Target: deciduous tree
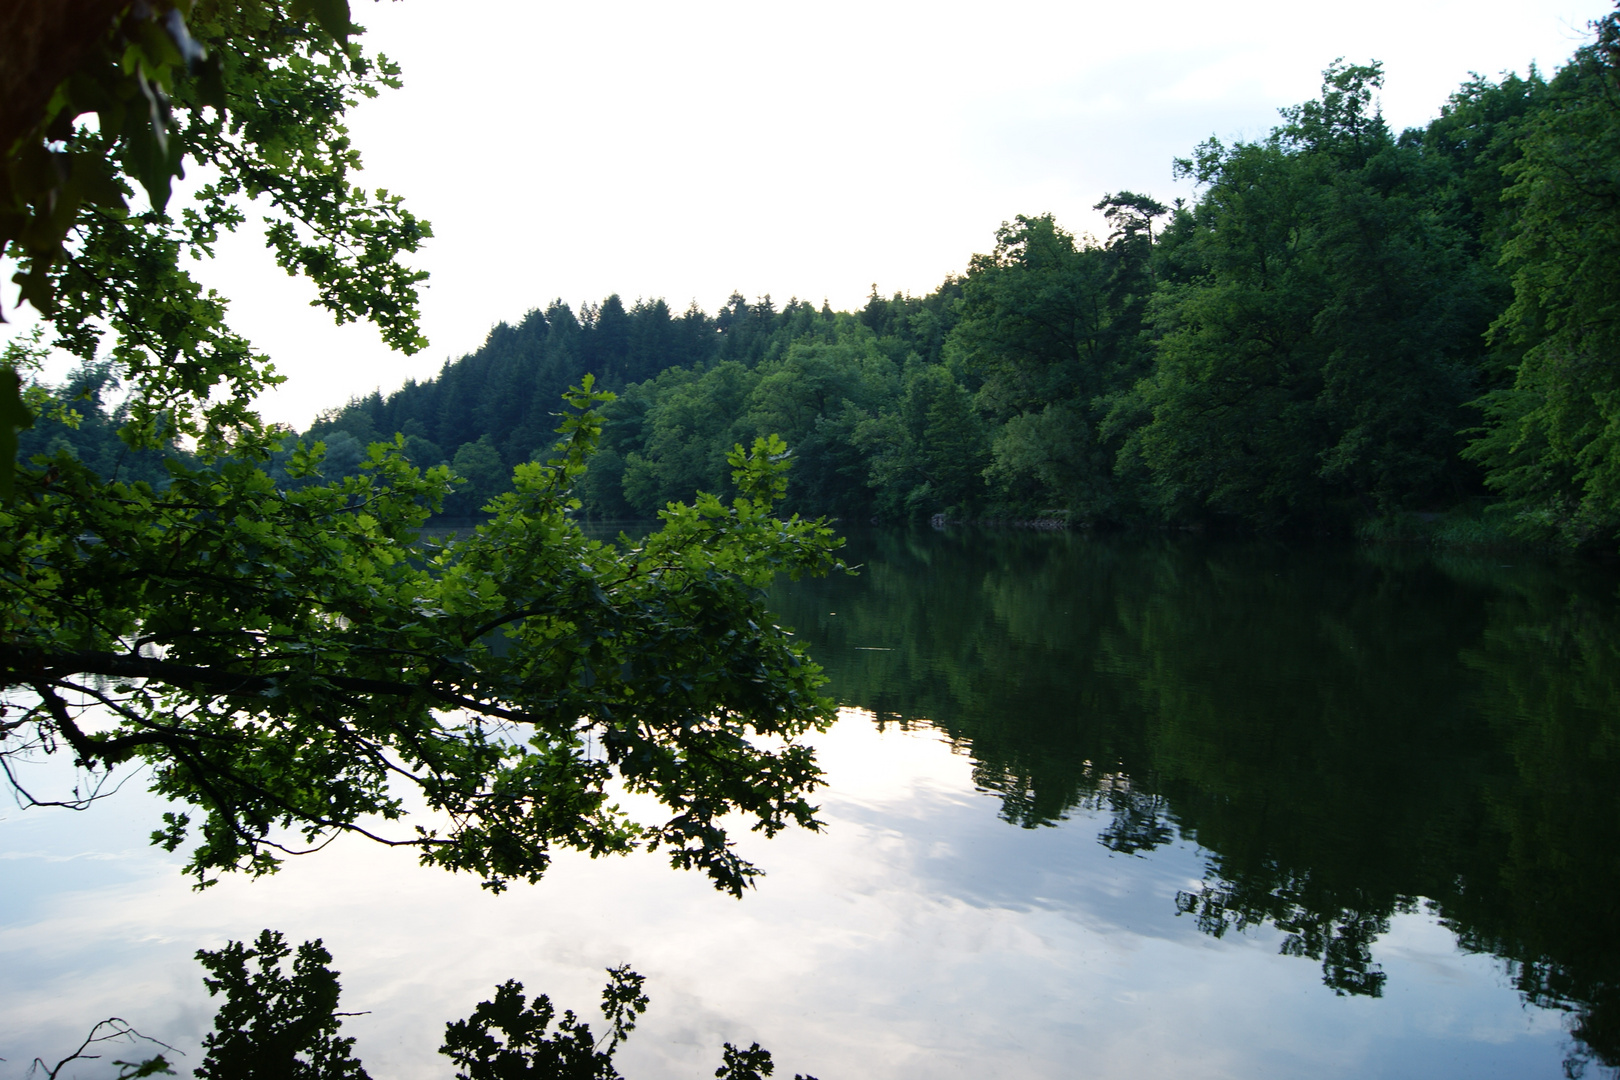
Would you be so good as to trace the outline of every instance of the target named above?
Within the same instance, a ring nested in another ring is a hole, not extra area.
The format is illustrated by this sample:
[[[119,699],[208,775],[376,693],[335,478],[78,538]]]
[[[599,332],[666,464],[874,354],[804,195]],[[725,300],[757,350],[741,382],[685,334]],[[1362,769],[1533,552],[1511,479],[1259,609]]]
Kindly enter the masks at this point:
[[[368,448],[363,466],[333,477],[321,443],[282,454],[292,483],[278,486],[266,469],[279,443],[253,412],[253,395],[278,377],[224,321],[225,301],[194,283],[180,263],[244,221],[242,197],[266,202],[269,246],[282,267],[308,277],[338,321],[366,317],[399,349],[418,348],[416,273],[401,261],[429,232],[394,196],[353,183],[359,161],[342,122],[346,107],[398,82],[396,67],[359,49],[345,0],[201,0],[117,9],[8,153],[0,216],[25,292],[67,348],[89,359],[105,344],[107,370],[132,392],[122,438],[137,450],[188,438],[194,453],[156,482],[99,472],[67,451],[22,464],[0,518],[0,764],[25,802],[90,803],[115,770],[146,763],[154,790],[180,804],[153,837],[169,850],[186,847],[199,884],[226,870],[271,871],[280,853],[317,847],[343,831],[414,849],[425,863],[478,873],[490,888],[542,876],[557,845],[601,854],[651,846],[738,894],[758,871],[735,853],[722,819],[735,811],[767,835],[792,822],[813,828],[818,769],[799,736],[831,719],[818,672],[764,612],[761,589],[778,573],[821,573],[837,565],[834,537],[821,524],[773,516],[786,484],[779,441],[725,454],[738,498],[668,508],[661,529],[637,544],[589,542],[575,523],[576,489],[601,429],[589,378],[573,393],[554,456],[517,467],[512,489],[488,503],[489,520],[460,543],[421,545],[418,528],[457,486],[448,467],[409,464],[403,436]],[[62,753],[77,763],[84,781],[66,796],[26,789],[11,766],[23,757]],[[217,176],[176,213],[166,191],[184,156]],[[610,800],[613,782],[662,802],[666,816],[634,822]]]

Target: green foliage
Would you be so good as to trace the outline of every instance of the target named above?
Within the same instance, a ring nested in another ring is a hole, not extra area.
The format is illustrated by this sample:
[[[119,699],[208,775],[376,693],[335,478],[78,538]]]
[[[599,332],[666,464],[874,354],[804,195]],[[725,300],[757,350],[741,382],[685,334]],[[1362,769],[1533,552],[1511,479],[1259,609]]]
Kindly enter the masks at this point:
[[[364,317],[377,325],[390,345],[411,352],[427,344],[417,329],[416,285],[426,276],[400,263],[431,231],[385,191],[368,192],[351,181],[360,163],[341,120],[347,107],[398,83],[398,69],[385,59],[370,59],[353,43],[345,0],[318,4],[207,0],[178,7],[143,5],[114,21],[52,97],[34,128],[6,151],[5,183],[0,186],[0,242],[17,263],[22,297],[50,320],[60,347],[90,363],[104,346],[114,376],[133,387],[124,437],[139,449],[180,436],[196,437],[210,453],[232,440],[263,437],[250,400],[280,378],[225,322],[225,300],[193,281],[180,256],[210,256],[219,234],[243,223],[240,196],[266,203],[267,243],[280,266],[315,283],[317,299],[340,322]],[[186,160],[218,172],[176,216],[168,211],[168,183]],[[147,190],[148,208],[131,207],[134,179]]]
[[[1022,217],[998,231],[995,249],[925,299],[872,297],[857,317],[733,299],[715,319],[711,358],[634,385],[609,418],[607,471],[588,488],[586,506],[597,515],[650,514],[666,502],[725,487],[723,458],[731,444],[770,430],[784,435],[798,463],[787,504],[800,511],[886,517],[1052,516],[1096,524],[1223,522],[1252,529],[1348,527],[1353,521],[1456,503],[1477,493],[1478,474],[1460,459],[1465,402],[1496,380],[1504,358],[1481,338],[1507,293],[1494,259],[1505,230],[1491,200],[1536,98],[1538,81],[1471,82],[1427,132],[1390,133],[1372,105],[1380,68],[1334,64],[1319,99],[1284,111],[1285,123],[1260,143],[1207,143],[1179,167],[1207,187],[1195,205],[1171,209],[1141,193],[1118,191],[1097,203],[1111,229],[1106,243],[1079,242],[1048,217]],[[627,312],[610,296],[581,332],[608,370],[623,370],[624,327],[658,325],[648,308]],[[447,368],[440,380],[440,426],[472,412],[447,398],[483,356]],[[373,406],[372,415],[403,416],[392,400]]]
[[[1466,503],[1489,481],[1520,538],[1608,546],[1620,535],[1608,384],[1607,173],[1613,153],[1613,17],[1598,24],[1599,39],[1554,78],[1469,79],[1425,129],[1391,132],[1377,110],[1380,65],[1332,64],[1317,99],[1288,108],[1268,138],[1229,145],[1212,138],[1176,167],[1202,186],[1196,201],[1171,208],[1138,191],[1105,194],[1106,241],[1078,240],[1048,216],[1020,216],[997,232],[995,247],[925,297],[873,295],[857,313],[734,295],[717,314],[613,296],[574,310],[559,301],[492,331],[484,347],[422,383],[348,403],[307,433],[326,442],[329,474],[356,470],[365,447],[402,432],[418,465],[450,464],[465,482],[443,509],[470,518],[545,444],[556,397],[589,373],[622,396],[608,409],[603,454],[579,493],[588,515],[644,517],[704,490],[726,493],[729,447],[767,433],[782,434],[797,464],[785,500],[791,511],[852,516],[1050,516],[1097,524],[1221,524],[1247,529],[1333,530]],[[116,77],[97,59],[47,109],[59,142],[26,151],[63,155],[53,239],[21,266],[59,308],[60,344],[89,361],[103,326],[114,332],[107,373],[131,388],[125,435],[141,447],[196,435],[206,456],[228,440],[263,441],[245,401],[276,377],[225,325],[223,303],[178,271],[179,252],[208,253],[220,229],[238,227],[242,194],[270,207],[269,242],[281,266],[310,277],[337,319],[369,317],[398,348],[416,348],[414,274],[399,261],[429,233],[392,196],[352,184],[358,162],[340,120],[345,106],[398,82],[397,69],[360,53],[344,2],[284,6],[208,1],[161,25],[130,16],[105,39],[141,62]],[[137,147],[152,131],[222,176],[176,218],[127,208],[134,176],[166,178]],[[163,92],[135,127],[108,126],[134,98],[130,70]],[[0,420],[9,437],[32,419],[20,397]],[[108,181],[73,203],[81,164]],[[71,119],[104,108],[96,129]]]
[[[1021,216],[998,231],[995,248],[925,298],[873,296],[854,316],[736,297],[708,324],[709,349],[636,354],[678,361],[632,385],[609,415],[604,468],[584,492],[587,511],[604,516],[644,515],[701,490],[724,490],[727,448],[762,432],[782,433],[798,464],[786,501],[793,510],[864,517],[1047,517],[1098,525],[1166,524],[1328,532],[1465,505],[1482,492],[1479,464],[1516,510],[1521,536],[1575,513],[1573,486],[1603,477],[1604,441],[1570,451],[1596,423],[1577,416],[1607,392],[1560,374],[1539,376],[1538,332],[1484,334],[1511,298],[1503,251],[1555,284],[1569,269],[1536,262],[1505,189],[1563,152],[1549,133],[1578,75],[1469,80],[1426,129],[1392,133],[1375,107],[1381,67],[1334,62],[1318,99],[1283,110],[1283,123],[1265,139],[1228,146],[1212,138],[1176,167],[1203,187],[1195,202],[1168,207],[1137,191],[1112,192],[1096,204],[1110,227],[1106,242],[1079,241],[1048,216]],[[493,334],[484,351],[444,370],[439,380],[364,405],[379,431],[409,414],[446,447],[482,437],[465,423],[522,397],[522,372],[568,362],[629,374],[633,339],[655,340],[671,320],[661,303],[627,309],[612,296],[577,321],[560,304]],[[528,453],[527,421],[514,417],[488,430],[508,465]],[[1554,438],[1536,379],[1550,377],[1571,404],[1562,414],[1578,427]],[[1467,455],[1468,402],[1488,392],[1485,438]],[[1597,233],[1572,224],[1561,252]],[[1579,144],[1594,161],[1606,151],[1591,137]],[[1533,508],[1513,492],[1546,493]],[[506,388],[473,400],[473,385]],[[684,318],[701,329],[708,317],[690,310]]]
[[[25,389],[25,397],[38,418],[32,428],[19,434],[17,460],[27,462],[39,457],[49,459],[65,452],[99,477],[144,481],[160,487],[170,479],[163,459],[186,457],[172,445],[133,450],[119,435],[128,418],[128,404],[110,401],[119,388],[107,363],[81,366],[61,387],[52,388],[31,380]]]
[[[498,453],[488,435],[484,435],[476,442],[465,444],[458,449],[450,463],[451,472],[466,485],[450,497],[448,508],[450,513],[461,516],[472,516],[498,494],[510,487],[509,472],[502,464]]]
[[[865,490],[866,464],[852,441],[853,426],[871,412],[892,406],[898,386],[898,370],[873,337],[846,323],[831,342],[807,338],[790,344],[782,356],[764,361],[757,368],[759,379],[747,399],[737,426],[741,435],[780,434],[792,448],[795,459],[788,496],[790,504],[820,512],[860,512],[867,507],[869,493]]]
[[[42,475],[26,474],[17,500],[0,515],[0,577],[10,594],[0,658],[7,685],[35,695],[6,726],[9,752],[64,744],[94,777],[138,755],[153,766],[153,789],[201,813],[171,813],[154,839],[173,851],[196,832],[189,868],[202,884],[222,870],[273,871],[278,853],[348,830],[416,849],[423,862],[480,874],[490,888],[543,875],[553,843],[598,854],[663,847],[676,866],[702,868],[719,887],[738,894],[758,871],[734,853],[721,817],[736,811],[767,835],[790,823],[816,827],[808,795],[821,781],[810,751],[795,738],[831,719],[817,669],[764,613],[760,590],[776,573],[820,573],[839,565],[831,532],[818,522],[775,520],[771,503],[782,491],[783,445],[760,440],[753,455],[732,458],[739,497],[728,505],[710,495],[663,511],[663,527],[634,546],[587,541],[570,515],[601,420],[588,410],[569,417],[556,457],[515,470],[515,489],[492,500],[492,519],[450,546],[418,545],[417,530],[453,487],[446,467],[416,470],[394,446],[373,445],[360,475],[281,489],[253,462],[168,463],[168,485],[100,480],[65,453]],[[667,820],[633,823],[605,795],[613,776],[668,807]],[[387,830],[405,814],[390,785],[404,782],[450,823],[442,829]],[[320,449],[296,449],[288,472],[310,479],[324,467]],[[117,719],[98,731],[77,720],[91,706]],[[578,409],[600,399],[585,389],[572,397]]]
[[[1450,192],[1444,210],[1457,225],[1475,237],[1484,257],[1480,269],[1489,279],[1492,309],[1499,310],[1511,301],[1511,286],[1506,273],[1495,263],[1517,224],[1517,204],[1502,197],[1512,181],[1505,168],[1522,158],[1521,137],[1526,119],[1548,106],[1547,86],[1534,67],[1526,77],[1506,74],[1499,83],[1473,76],[1458,89],[1422,134],[1423,147],[1447,160],[1449,177],[1442,177]]]
[[[1018,217],[1016,226],[1002,225],[993,254],[975,256],[963,288],[963,314],[952,341],[982,384],[980,401],[998,417],[1039,410],[1053,402],[1083,409],[1139,374],[1142,359],[1136,337],[1140,329],[1141,307],[1151,290],[1151,223],[1165,208],[1126,191],[1098,204],[1119,227],[1108,246],[1079,245],[1049,217]]]
[[[531,313],[516,326],[496,326],[482,350],[446,366],[436,380],[408,386],[387,398],[375,396],[330,413],[309,434],[396,430],[449,447],[489,437],[508,467],[525,461],[548,428],[558,380],[592,373],[620,395],[606,410],[603,449],[580,495],[589,514],[605,518],[648,517],[670,501],[691,500],[699,490],[727,491],[726,455],[732,445],[770,432],[784,436],[795,461],[785,505],[802,513],[869,515],[875,504],[870,461],[854,440],[859,424],[899,406],[901,366],[910,361],[937,366],[955,319],[960,283],[952,279],[928,297],[874,298],[858,316],[791,301],[779,310],[766,298],[751,305],[738,295],[714,318],[693,307],[676,319],[663,301],[643,302],[627,309],[612,295],[600,305],[586,304],[579,318],[562,302]]]
[[[76,217],[86,206],[113,212],[127,211],[128,184],[121,181],[120,172],[141,182],[152,206],[161,212],[168,201],[172,179],[182,175],[183,144],[176,136],[171,97],[179,81],[193,75],[202,99],[217,110],[225,107],[218,55],[210,57],[188,31],[185,20],[193,4],[163,4],[116,12],[111,25],[78,27],[85,56],[23,123],[24,131],[6,130],[4,166],[0,171],[0,248],[25,260],[15,279],[26,301],[47,310],[53,298],[48,269],[61,256]],[[97,115],[96,139],[90,146],[74,138],[77,118],[92,111]],[[38,63],[42,75],[51,65],[45,58],[18,56],[7,59],[16,64]]]
[[[1504,528],[1505,520],[1493,504],[1459,506],[1444,513],[1407,513],[1368,519],[1358,524],[1356,534],[1358,539],[1374,543],[1420,544],[1442,549],[1475,550],[1481,551],[1522,549],[1526,547],[1523,538]]]
[[[1135,495],[1116,482],[1114,464],[1120,437],[1102,428],[1115,403],[1143,374],[1150,359],[1142,335],[1144,307],[1153,290],[1152,223],[1166,208],[1143,196],[1123,191],[1098,203],[1115,229],[1106,246],[1079,244],[1049,217],[1020,218],[999,230],[993,254],[975,256],[963,287],[963,316],[950,342],[951,353],[977,382],[977,406],[997,424],[987,472],[983,460],[977,462],[990,484],[987,494],[999,500],[999,512],[1018,515],[1074,512],[1084,518],[1118,520],[1133,516]]]
[[[405,437],[402,449],[408,460],[419,468],[424,469],[447,463],[446,455],[438,445],[429,440],[416,435],[409,435]]]
[[[703,490],[724,491],[726,484],[726,454],[740,433],[734,424],[759,375],[736,361],[723,361],[694,378],[676,370],[661,378],[657,408],[649,410],[643,430],[643,449],[627,454],[623,485],[627,500],[644,514],[652,514],[661,506]]]
[[[879,490],[878,509],[890,517],[913,517],[944,513],[955,518],[970,514],[979,508],[986,454],[984,433],[967,392],[944,366],[913,365],[906,373],[903,394],[892,410],[861,421],[852,432],[853,443],[869,456],[871,484]]]
[[[19,337],[9,341],[0,357],[0,500],[9,500],[14,489],[15,474],[9,463],[17,459],[21,446],[19,438],[21,433],[34,426],[40,402],[35,395],[25,394],[24,373],[34,374],[39,370],[47,351],[41,347],[42,329],[37,327],[29,337]],[[31,396],[36,397],[32,403],[27,399]]]
[[[754,1043],[745,1051],[728,1042],[724,1044],[722,1065],[714,1074],[717,1080],[761,1080],[774,1074],[774,1064],[770,1053]],[[812,1080],[800,1077],[795,1080]]]
[[[487,432],[460,439],[423,428],[382,441],[359,406],[324,419],[323,441],[284,448],[251,410],[252,397],[277,376],[224,322],[224,300],[200,288],[179,265],[243,222],[241,196],[266,205],[268,245],[284,269],[309,277],[338,321],[367,317],[400,350],[418,349],[416,274],[399,261],[429,233],[392,195],[353,183],[359,160],[342,121],[346,108],[398,82],[396,67],[359,50],[345,0],[203,0],[157,25],[144,7],[110,27],[7,161],[8,179],[42,153],[105,171],[107,191],[72,206],[41,188],[6,188],[26,218],[50,200],[65,216],[15,249],[27,297],[86,368],[65,391],[28,387],[30,411],[51,413],[0,515],[0,679],[6,694],[0,758],[69,751],[86,782],[60,801],[17,789],[25,802],[91,803],[116,767],[142,760],[157,792],[188,807],[167,814],[153,842],[188,852],[199,886],[225,871],[271,872],[277,856],[348,830],[417,850],[423,862],[478,873],[490,888],[543,875],[554,843],[599,854],[648,846],[738,894],[758,871],[735,855],[721,819],[734,811],[767,835],[788,824],[817,825],[807,797],[821,777],[799,736],[831,718],[815,668],[764,614],[760,590],[777,573],[818,573],[838,565],[833,535],[818,522],[775,520],[783,448],[772,442],[733,462],[740,499],[669,506],[661,529],[636,546],[588,542],[576,525],[577,493],[602,427],[589,375],[572,392],[555,457],[527,461],[553,420],[504,465]],[[462,543],[419,545],[418,528],[455,498],[493,516]],[[163,187],[183,156],[214,171],[190,204],[171,217]],[[605,794],[611,779],[666,806],[663,820],[632,822]],[[196,456],[171,454],[145,473],[104,452],[113,427],[129,450],[160,453],[189,437]],[[168,155],[154,173],[145,127],[123,125],[131,85],[152,102],[150,130]],[[395,784],[410,785],[443,825],[404,832]],[[616,336],[630,318],[616,302],[586,313],[585,326]],[[703,319],[675,320],[659,307],[646,316],[675,336]],[[130,176],[148,185],[149,209],[130,209]],[[7,352],[13,370],[33,362],[38,341]],[[462,492],[434,442],[455,448]],[[121,382],[129,395],[115,407],[99,395]],[[0,418],[12,434],[28,418],[13,408]]]
[[[1518,208],[1516,228],[1503,253],[1513,272],[1514,299],[1493,328],[1494,335],[1524,350],[1512,383],[1484,397],[1485,434],[1467,453],[1487,468],[1487,483],[1505,496],[1513,528],[1521,535],[1575,546],[1612,545],[1620,535],[1620,386],[1613,361],[1620,347],[1620,261],[1615,255],[1620,188],[1614,176],[1620,157],[1620,108],[1616,104],[1615,44],[1620,40],[1620,18],[1612,14],[1598,24],[1599,41],[1583,50],[1548,86],[1549,103],[1524,121],[1518,143],[1522,155],[1504,168],[1512,183],[1506,195]]]
[[[996,435],[991,450],[991,463],[985,472],[988,480],[1012,505],[1031,508],[1038,516],[1044,511],[1070,512],[1074,508],[1099,508],[1107,505],[1105,492],[1096,490],[1089,482],[1108,477],[1106,456],[1100,464],[1090,460],[1094,455],[1090,430],[1074,411],[1054,404],[1038,412],[1027,412],[1009,418]]]
[[[1160,338],[1153,373],[1137,387],[1148,421],[1131,434],[1131,447],[1152,473],[1154,498],[1172,518],[1217,513],[1260,527],[1324,522],[1456,496],[1461,407],[1470,395],[1489,312],[1469,256],[1470,236],[1443,217],[1446,163],[1425,152],[1421,141],[1397,140],[1369,107],[1380,69],[1337,64],[1326,72],[1321,100],[1283,111],[1287,122],[1262,143],[1205,144],[1178,168],[1209,188],[1194,208],[1178,217],[1165,239],[1172,271],[1155,299],[1152,319]]]
[[[294,954],[280,933],[264,929],[251,948],[234,940],[219,950],[199,950],[195,957],[211,975],[203,980],[211,996],[225,995],[214,1019],[214,1031],[203,1039],[205,1055],[195,1075],[203,1080],[254,1080],[271,1077],[287,1080],[370,1080],[360,1061],[352,1055],[353,1038],[339,1036],[342,1014],[336,1012],[340,993],[339,974],[328,967],[332,958],[319,940],[302,943]],[[283,970],[290,955],[291,971]]]

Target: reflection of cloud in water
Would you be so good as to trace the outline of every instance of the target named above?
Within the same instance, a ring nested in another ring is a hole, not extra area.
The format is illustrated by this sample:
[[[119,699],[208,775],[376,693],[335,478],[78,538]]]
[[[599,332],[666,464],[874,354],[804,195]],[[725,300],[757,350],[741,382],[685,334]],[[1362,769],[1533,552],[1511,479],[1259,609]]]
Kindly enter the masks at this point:
[[[924,816],[923,799],[965,803],[974,801],[971,761],[929,728],[910,731],[911,738],[872,738],[875,715],[862,709],[840,709],[840,722],[827,732],[814,737],[819,762],[835,783],[829,794],[840,803],[882,808],[885,812],[916,817]]]
[[[627,961],[648,977],[653,1006],[621,1059],[624,1073],[639,1080],[710,1075],[723,1040],[766,1044],[786,1071],[837,1077],[1109,1077],[1558,1075],[1557,1017],[1523,1009],[1486,958],[1458,956],[1428,915],[1400,916],[1377,949],[1394,976],[1384,1000],[1339,1000],[1320,986],[1316,965],[1277,955],[1272,932],[1212,940],[1175,915],[1174,893],[1203,874],[1198,851],[1176,844],[1139,858],[1114,854],[1096,842],[1107,820],[1080,814],[1058,828],[1016,829],[997,818],[998,800],[973,792],[971,762],[930,731],[879,731],[858,713],[816,740],[832,785],[821,793],[825,835],[788,832],[771,841],[745,834],[740,846],[770,872],[755,893],[737,902],[650,856],[600,861],[562,854],[545,883],[490,897],[473,878],[418,868],[409,857],[348,838],[260,883],[234,879],[195,894],[172,858],[142,846],[156,816],[149,797],[132,791],[86,815],[18,814],[0,824],[0,853],[7,884],[0,916],[0,1054],[13,1066],[69,1046],[95,1020],[114,1013],[188,1051],[187,1072],[212,1011],[191,953],[274,926],[294,940],[323,937],[343,974],[346,1009],[371,1011],[347,1024],[372,1074],[406,1079],[449,1075],[436,1051],[444,1021],[462,1016],[507,976],[593,1016],[605,966]]]

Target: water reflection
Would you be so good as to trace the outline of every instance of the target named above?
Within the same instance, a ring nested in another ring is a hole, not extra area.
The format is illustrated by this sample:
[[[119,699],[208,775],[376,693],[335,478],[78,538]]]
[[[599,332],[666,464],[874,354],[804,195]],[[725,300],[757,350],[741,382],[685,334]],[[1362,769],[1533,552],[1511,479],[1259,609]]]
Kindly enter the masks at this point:
[[[1620,630],[1611,572],[1580,566],[1503,566],[1501,560],[1384,549],[1291,549],[1261,544],[921,531],[856,534],[851,555],[868,563],[865,576],[780,589],[777,606],[828,668],[839,701],[873,710],[886,722],[933,725],[973,758],[975,783],[997,795],[1007,822],[1034,829],[1085,810],[1108,818],[1098,841],[1121,855],[1146,855],[1178,839],[1204,851],[1202,881],[1175,894],[1175,908],[1213,938],[1266,925],[1281,934],[1280,952],[1315,960],[1336,995],[1380,997],[1388,982],[1373,949],[1398,917],[1427,909],[1454,933],[1459,948],[1500,958],[1526,1002],[1570,1012],[1575,1045],[1565,1069],[1620,1064]]]
[[[1598,573],[1385,553],[928,532],[855,536],[862,577],[784,587],[777,606],[829,667],[839,698],[860,706],[818,741],[830,782],[821,799],[826,834],[744,835],[745,854],[769,871],[758,892],[737,903],[655,857],[611,861],[561,856],[547,881],[493,898],[472,879],[423,870],[396,853],[344,841],[266,881],[228,880],[200,895],[144,838],[158,809],[131,788],[98,812],[0,816],[0,1078],[113,1014],[187,1051],[190,1071],[212,1012],[191,954],[275,926],[297,941],[321,936],[337,958],[358,1050],[374,1076],[442,1079],[442,1026],[509,976],[570,1003],[594,1000],[603,967],[628,962],[648,977],[653,1004],[620,1068],[636,1080],[709,1075],[718,1043],[760,1041],[794,1068],[826,1078],[1099,1078],[1559,1076],[1570,1024],[1572,1070],[1613,1057],[1615,849],[1613,581]]]

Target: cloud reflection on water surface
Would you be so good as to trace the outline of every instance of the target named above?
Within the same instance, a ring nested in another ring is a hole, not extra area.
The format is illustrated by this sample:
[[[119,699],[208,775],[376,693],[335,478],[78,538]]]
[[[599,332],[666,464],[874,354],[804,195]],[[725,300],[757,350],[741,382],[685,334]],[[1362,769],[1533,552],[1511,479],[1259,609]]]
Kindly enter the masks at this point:
[[[375,1077],[448,1077],[448,1061],[434,1054],[446,1020],[462,1016],[507,976],[590,1014],[607,965],[627,962],[647,976],[652,1008],[619,1060],[631,1080],[710,1076],[723,1040],[767,1045],[784,1071],[838,1077],[966,1077],[1557,1076],[1563,1036],[1557,1013],[1524,1009],[1490,958],[1457,954],[1449,933],[1424,914],[1398,915],[1375,949],[1391,979],[1383,999],[1337,999],[1322,986],[1316,965],[1276,954],[1280,935],[1268,929],[1212,940],[1176,912],[1174,894],[1203,878],[1204,856],[1181,842],[1132,858],[1097,843],[1109,817],[1080,813],[1055,828],[1018,829],[997,818],[998,802],[974,790],[972,762],[930,730],[879,730],[868,714],[848,713],[817,745],[831,782],[821,802],[827,833],[744,838],[742,847],[769,872],[756,893],[736,902],[654,857],[602,860],[560,855],[546,882],[490,897],[472,879],[419,868],[407,857],[347,838],[263,881],[229,880],[199,895],[178,872],[178,861],[143,844],[157,811],[133,790],[87,814],[15,813],[0,823],[0,951],[1,1069],[19,1075],[33,1055],[65,1052],[94,1020],[113,1013],[188,1051],[187,1072],[212,1012],[191,953],[274,926],[294,941],[322,936],[343,975],[345,1009],[370,1011],[346,1026]]]

